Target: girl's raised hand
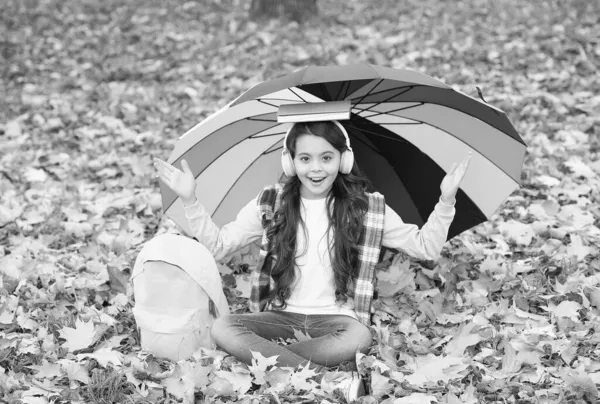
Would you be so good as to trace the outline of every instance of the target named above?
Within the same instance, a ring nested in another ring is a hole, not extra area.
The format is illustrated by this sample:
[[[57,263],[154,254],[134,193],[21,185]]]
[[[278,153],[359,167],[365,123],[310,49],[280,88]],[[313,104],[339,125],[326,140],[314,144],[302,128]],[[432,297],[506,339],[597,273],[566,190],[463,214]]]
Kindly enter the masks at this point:
[[[448,204],[454,204],[455,200],[455,196],[457,192],[461,182],[469,166],[472,154],[469,153],[468,157],[459,164],[453,163],[449,171],[443,179],[440,187],[441,191],[441,197],[444,202]]]
[[[157,170],[159,179],[163,182],[181,198],[184,206],[188,206],[194,204],[196,200],[195,192],[196,190],[196,182],[193,174],[185,160],[182,160],[182,171],[162,160],[155,157],[154,164]]]

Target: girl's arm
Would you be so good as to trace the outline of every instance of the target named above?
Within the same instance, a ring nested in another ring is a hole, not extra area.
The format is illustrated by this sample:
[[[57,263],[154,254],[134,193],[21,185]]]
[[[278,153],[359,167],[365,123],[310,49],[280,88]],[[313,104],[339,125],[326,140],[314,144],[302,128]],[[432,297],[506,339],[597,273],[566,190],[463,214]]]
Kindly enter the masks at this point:
[[[386,247],[401,250],[417,259],[436,260],[439,256],[448,234],[448,230],[455,214],[454,204],[451,205],[444,202],[440,199],[427,221],[420,230],[417,225],[404,223],[398,214],[386,205],[384,227],[382,244]]]
[[[225,225],[220,229],[213,221],[202,204],[197,201],[192,205],[185,207],[185,214],[191,229],[192,235],[210,251],[217,262],[260,238],[263,232],[257,204],[257,199],[255,198],[242,208],[234,221]]]
[[[248,203],[239,213],[235,221],[228,224],[219,229],[204,208],[196,198],[196,183],[195,178],[186,160],[182,160],[181,164],[182,170],[156,157],[153,162],[157,170],[157,176],[181,198],[185,210],[185,214],[193,234],[212,254],[217,262],[259,238],[263,232],[256,198]]]
[[[421,259],[436,260],[439,256],[447,237],[449,228],[455,214],[454,205],[456,201],[455,196],[469,166],[472,153],[459,164],[455,163],[449,169],[440,186],[441,196],[433,211],[421,229],[415,225],[405,224],[397,214],[386,205],[383,240],[382,244],[387,247],[399,249],[416,258]]]

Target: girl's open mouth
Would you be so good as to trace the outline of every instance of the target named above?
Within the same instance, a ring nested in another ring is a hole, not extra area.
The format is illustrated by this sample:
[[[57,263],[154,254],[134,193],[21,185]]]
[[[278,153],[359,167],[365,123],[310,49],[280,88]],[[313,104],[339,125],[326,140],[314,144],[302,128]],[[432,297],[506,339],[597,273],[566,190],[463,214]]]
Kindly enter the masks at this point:
[[[325,178],[326,177],[321,177],[319,178],[310,178],[311,182],[314,184],[320,184]]]

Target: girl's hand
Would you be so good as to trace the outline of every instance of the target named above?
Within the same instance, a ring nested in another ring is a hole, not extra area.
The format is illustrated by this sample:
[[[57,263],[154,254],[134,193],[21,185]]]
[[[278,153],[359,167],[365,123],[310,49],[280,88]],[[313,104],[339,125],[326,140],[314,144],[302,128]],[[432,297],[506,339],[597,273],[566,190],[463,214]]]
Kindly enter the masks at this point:
[[[163,182],[181,198],[184,206],[190,206],[196,202],[196,198],[195,194],[196,188],[196,182],[193,174],[185,160],[182,160],[182,171],[162,160],[155,158],[154,161],[154,165],[158,172],[159,179]]]
[[[470,162],[472,154],[469,153],[468,157],[459,164],[453,163],[449,171],[442,181],[440,188],[442,193],[441,197],[443,202],[451,205],[455,203],[455,196],[457,192],[461,182],[466,172]]]

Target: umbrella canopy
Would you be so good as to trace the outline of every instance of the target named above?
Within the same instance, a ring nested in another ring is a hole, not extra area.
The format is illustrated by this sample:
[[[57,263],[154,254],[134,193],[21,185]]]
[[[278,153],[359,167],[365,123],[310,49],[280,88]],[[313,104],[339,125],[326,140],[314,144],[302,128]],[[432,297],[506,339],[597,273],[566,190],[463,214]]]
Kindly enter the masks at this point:
[[[185,159],[196,176],[197,196],[219,226],[234,220],[238,211],[265,186],[278,182],[283,176],[280,160],[283,138],[291,123],[277,123],[277,111],[281,104],[350,100],[351,104],[351,120],[341,121],[348,132],[357,163],[373,184],[374,188],[385,196],[386,202],[405,222],[423,225],[439,200],[441,180],[454,162],[459,162],[472,152],[471,162],[457,195],[456,215],[449,231],[450,238],[490,218],[497,208],[519,185],[526,145],[514,128],[503,111],[455,90],[443,83],[422,73],[363,64],[342,66],[312,66],[282,77],[256,85],[191,129],[179,138],[168,162],[179,168],[181,160]],[[181,200],[161,182],[164,212],[189,233]]]

